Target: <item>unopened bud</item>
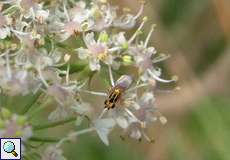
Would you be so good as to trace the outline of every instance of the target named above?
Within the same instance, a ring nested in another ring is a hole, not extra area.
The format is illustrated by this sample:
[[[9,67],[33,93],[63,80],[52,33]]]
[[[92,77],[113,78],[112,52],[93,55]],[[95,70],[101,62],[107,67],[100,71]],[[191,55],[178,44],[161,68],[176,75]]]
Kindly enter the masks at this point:
[[[176,80],[177,82],[179,78],[178,77],[178,76],[174,75],[172,78],[172,80],[176,82]]]
[[[64,56],[64,61],[67,62],[70,60],[71,56],[72,55],[66,54]]]
[[[10,118],[12,114],[11,113],[8,109],[4,108],[2,108],[1,112],[2,110],[2,115],[4,119],[9,119]]]
[[[166,117],[162,116],[159,117],[160,122],[164,125],[168,122],[167,121]]]

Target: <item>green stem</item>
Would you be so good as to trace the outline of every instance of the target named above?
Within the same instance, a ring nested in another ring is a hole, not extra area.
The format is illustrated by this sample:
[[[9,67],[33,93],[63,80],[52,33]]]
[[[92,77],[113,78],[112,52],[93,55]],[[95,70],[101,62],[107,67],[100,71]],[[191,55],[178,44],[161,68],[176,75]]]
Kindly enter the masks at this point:
[[[43,92],[38,92],[30,101],[23,109],[21,112],[21,114],[23,114],[27,113],[34,104],[35,104],[42,93]]]
[[[3,15],[7,15],[15,13],[18,9],[19,10],[21,9],[16,5],[14,5],[8,8],[2,12]]]
[[[59,138],[45,137],[32,137],[28,140],[30,141],[37,142],[52,143],[55,143],[60,141],[60,139]]]
[[[49,105],[52,101],[52,99],[48,98],[49,99],[45,99],[47,100],[37,108],[31,113],[30,114],[29,116],[28,114],[28,119],[31,119],[32,118],[42,110]]]
[[[74,132],[70,134],[66,137],[65,137],[59,141],[56,145],[57,149],[58,148],[65,142],[70,140],[74,137],[76,137],[80,135],[94,131],[95,131],[95,128],[91,127],[91,128],[84,129],[79,131]]]
[[[83,61],[78,61],[74,63],[70,63],[69,66],[70,64],[70,69],[69,73],[71,74],[80,72],[84,70],[86,68],[87,64],[85,61],[81,62]],[[68,64],[66,64],[60,67],[58,68],[64,70],[66,69]]]
[[[69,117],[71,118],[67,118],[67,119],[54,122],[41,125],[38,125],[33,127],[34,131],[41,130],[49,128],[52,128],[58,126],[63,125],[67,123],[72,122],[76,120],[76,117]]]

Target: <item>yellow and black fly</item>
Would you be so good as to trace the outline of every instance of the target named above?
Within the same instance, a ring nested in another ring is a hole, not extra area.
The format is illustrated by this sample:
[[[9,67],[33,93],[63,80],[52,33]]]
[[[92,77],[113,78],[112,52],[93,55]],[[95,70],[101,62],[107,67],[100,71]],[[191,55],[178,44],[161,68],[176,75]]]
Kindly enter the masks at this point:
[[[105,103],[105,108],[109,110],[110,109],[112,109],[116,107],[116,105],[121,98],[123,93],[124,93],[126,89],[128,89],[132,82],[132,78],[130,76],[126,75],[122,75],[116,82],[114,86],[109,90],[108,98],[105,100],[104,105]]]

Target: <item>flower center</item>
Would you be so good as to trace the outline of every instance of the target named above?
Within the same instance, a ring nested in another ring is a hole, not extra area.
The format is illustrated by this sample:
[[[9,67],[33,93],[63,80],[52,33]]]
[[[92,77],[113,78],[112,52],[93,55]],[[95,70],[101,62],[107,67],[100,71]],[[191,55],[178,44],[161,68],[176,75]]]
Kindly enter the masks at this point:
[[[107,53],[105,52],[101,53],[99,53],[97,57],[99,60],[105,60],[107,56]]]

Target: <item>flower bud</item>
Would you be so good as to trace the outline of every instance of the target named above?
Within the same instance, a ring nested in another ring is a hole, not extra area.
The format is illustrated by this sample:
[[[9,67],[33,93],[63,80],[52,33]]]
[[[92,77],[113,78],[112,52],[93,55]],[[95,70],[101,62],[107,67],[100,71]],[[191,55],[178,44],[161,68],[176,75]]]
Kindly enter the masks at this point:
[[[64,61],[67,62],[70,60],[71,56],[72,55],[66,54],[64,56]]]
[[[6,119],[10,118],[12,114],[8,109],[4,108],[2,108],[2,115],[4,119]]]
[[[16,121],[17,123],[17,124],[21,125],[25,125],[26,121],[26,117],[24,116],[19,116]]]
[[[102,42],[108,42],[109,38],[108,34],[104,32],[105,33],[100,34],[99,40]]]

